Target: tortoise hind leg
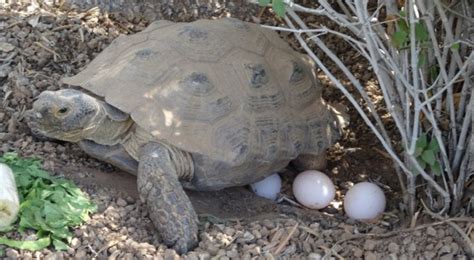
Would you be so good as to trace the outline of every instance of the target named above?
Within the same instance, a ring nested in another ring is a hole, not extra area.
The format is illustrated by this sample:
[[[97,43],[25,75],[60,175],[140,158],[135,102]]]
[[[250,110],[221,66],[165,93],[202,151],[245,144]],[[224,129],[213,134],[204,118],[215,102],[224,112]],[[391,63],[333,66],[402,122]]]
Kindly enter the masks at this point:
[[[163,240],[166,245],[172,247],[178,252],[182,254],[195,247],[198,242],[198,218],[189,199],[185,193],[178,179],[178,175],[176,166],[169,149],[166,147],[157,143],[151,143],[146,145],[141,149],[137,179],[138,189],[141,199],[146,205],[151,219]]]

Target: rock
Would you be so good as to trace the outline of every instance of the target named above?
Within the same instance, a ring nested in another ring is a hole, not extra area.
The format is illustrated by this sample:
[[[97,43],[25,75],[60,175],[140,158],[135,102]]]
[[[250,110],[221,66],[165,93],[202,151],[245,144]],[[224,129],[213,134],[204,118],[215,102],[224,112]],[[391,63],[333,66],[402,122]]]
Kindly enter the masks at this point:
[[[118,198],[116,203],[117,203],[118,206],[123,207],[127,206],[128,205],[127,201],[121,198]]]
[[[7,42],[0,42],[0,51],[5,52],[10,52],[14,50],[15,48],[15,46]]]
[[[78,250],[76,253],[75,258],[77,260],[86,260],[87,258],[87,254],[85,250],[81,249],[82,250]]]
[[[120,259],[127,260],[133,260],[134,258],[133,254],[131,253],[127,253]]]
[[[170,249],[166,249],[164,255],[164,260],[179,260],[179,256],[176,252],[175,250]]]
[[[17,250],[16,250],[9,248],[7,249],[6,250],[6,255],[8,258],[9,259],[17,259],[21,256],[20,255]]]
[[[320,260],[322,259],[322,255],[317,253],[310,253],[308,256],[308,260]]]
[[[445,245],[443,246],[439,249],[438,254],[441,255],[449,253],[452,253],[452,249],[450,245]]]
[[[426,235],[427,233],[429,236],[436,237],[437,235],[437,231],[432,227],[428,227],[426,231]]]
[[[423,254],[426,259],[434,259],[436,256],[436,252],[430,251],[425,251]]]
[[[353,250],[353,256],[358,257],[356,258],[360,258],[362,257],[364,253],[363,250],[359,249],[361,248],[354,247]]]
[[[408,251],[411,252],[415,252],[417,247],[416,248],[416,244],[413,242],[411,242],[408,248]]]
[[[75,249],[79,248],[80,244],[81,246],[81,241],[76,237],[74,237],[71,241],[70,246]]]
[[[390,253],[397,254],[399,253],[399,245],[393,242],[390,242],[388,246],[388,250]]]
[[[366,251],[364,255],[364,259],[367,260],[377,260],[377,256],[372,252]]]
[[[455,259],[454,254],[450,253],[442,255],[439,257],[439,260],[450,260]]]
[[[374,250],[377,243],[375,242],[377,241],[371,240],[366,240],[364,244],[364,249],[366,250],[370,250],[370,251]]]

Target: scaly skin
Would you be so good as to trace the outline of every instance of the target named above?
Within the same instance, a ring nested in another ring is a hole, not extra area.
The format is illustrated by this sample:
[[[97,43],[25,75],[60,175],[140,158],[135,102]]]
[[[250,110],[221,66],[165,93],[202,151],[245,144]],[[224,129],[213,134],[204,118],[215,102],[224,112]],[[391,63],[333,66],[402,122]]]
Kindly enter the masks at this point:
[[[196,246],[198,242],[198,218],[189,199],[185,193],[178,179],[175,165],[171,158],[169,151],[166,147],[157,143],[151,143],[144,146],[141,151],[137,179],[138,188],[141,200],[145,203],[151,219],[163,240],[166,245],[172,247],[181,254],[185,253]]]

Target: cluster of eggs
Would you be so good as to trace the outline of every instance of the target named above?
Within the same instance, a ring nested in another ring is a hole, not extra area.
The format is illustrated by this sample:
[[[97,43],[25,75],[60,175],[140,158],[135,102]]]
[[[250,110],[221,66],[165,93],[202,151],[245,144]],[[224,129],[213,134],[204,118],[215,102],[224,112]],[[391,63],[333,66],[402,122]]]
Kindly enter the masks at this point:
[[[369,182],[362,182],[356,184],[348,190],[344,198],[344,210],[349,217],[360,221],[372,221],[378,218],[384,212],[386,204],[385,196],[381,188],[374,184]],[[334,200],[336,192],[335,186],[329,177],[323,173],[318,171],[310,170],[299,173],[295,179],[292,187],[294,196],[299,203],[306,207],[313,209],[321,209],[326,207]],[[251,185],[254,192],[258,195],[267,199],[276,200],[281,189],[282,182],[277,172],[258,182]]]

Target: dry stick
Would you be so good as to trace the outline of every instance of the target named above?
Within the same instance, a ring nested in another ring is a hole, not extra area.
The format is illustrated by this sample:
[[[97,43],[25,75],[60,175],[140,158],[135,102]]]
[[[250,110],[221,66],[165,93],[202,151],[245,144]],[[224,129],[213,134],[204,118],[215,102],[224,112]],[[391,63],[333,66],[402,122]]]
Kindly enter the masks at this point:
[[[324,65],[320,59],[315,55],[300,35],[296,35],[296,37],[303,48],[307,53],[316,63],[321,69],[335,85],[339,90],[341,90],[361,116],[362,118],[379,140],[387,151],[392,157],[398,165],[404,171],[409,171],[408,169],[392,149],[382,135],[368,117],[352,95],[348,91],[337,79]],[[285,16],[285,21],[292,29],[296,29],[292,22]]]
[[[450,218],[446,219],[436,222],[425,224],[415,227],[397,230],[385,233],[375,233],[357,234],[347,238],[338,241],[333,245],[341,244],[350,240],[365,238],[369,237],[380,238],[386,238],[398,235],[398,234],[403,233],[412,232],[417,230],[424,229],[429,227],[436,226],[444,224],[446,224],[451,221],[452,222],[467,222],[474,223],[474,218],[464,217],[456,217],[454,218]]]
[[[298,227],[299,223],[296,223],[291,230],[287,236],[282,240],[280,242],[277,248],[274,252],[275,255],[278,256],[283,248],[288,242]]]
[[[470,256],[474,256],[474,244],[470,239],[466,233],[455,223],[451,221],[447,218],[446,221],[447,225],[448,224],[458,232],[462,239],[462,244],[466,251]],[[420,200],[427,213],[432,217],[436,219],[443,220],[445,220],[442,216],[431,211],[426,205],[423,200]],[[473,217],[473,221],[474,223],[474,219]]]
[[[59,56],[60,55],[53,50],[45,46],[39,42],[34,42],[35,45],[37,45],[47,51],[51,53],[52,54],[53,54],[55,61],[57,56],[58,58]]]

